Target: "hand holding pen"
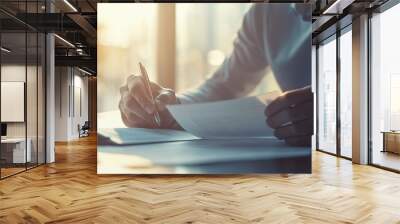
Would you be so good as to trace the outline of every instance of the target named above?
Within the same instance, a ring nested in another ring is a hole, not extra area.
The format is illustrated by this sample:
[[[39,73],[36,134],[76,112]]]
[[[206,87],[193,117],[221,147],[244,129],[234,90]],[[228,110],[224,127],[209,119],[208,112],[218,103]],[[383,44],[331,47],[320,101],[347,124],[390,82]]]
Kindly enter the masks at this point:
[[[154,109],[153,112],[154,120],[157,126],[161,128],[161,124],[160,115],[158,111],[157,105],[153,95],[149,78],[146,70],[142,64],[140,62],[139,65],[142,77],[146,91],[147,98],[150,98],[152,104]]]
[[[121,98],[119,104],[119,108],[121,113],[121,117],[125,125],[129,127],[152,128],[162,128],[179,129],[179,126],[167,110],[166,105],[179,103],[173,90],[164,88],[150,81],[146,70],[143,65],[139,64],[142,75],[138,76],[133,75],[128,77],[126,84],[120,88]]]

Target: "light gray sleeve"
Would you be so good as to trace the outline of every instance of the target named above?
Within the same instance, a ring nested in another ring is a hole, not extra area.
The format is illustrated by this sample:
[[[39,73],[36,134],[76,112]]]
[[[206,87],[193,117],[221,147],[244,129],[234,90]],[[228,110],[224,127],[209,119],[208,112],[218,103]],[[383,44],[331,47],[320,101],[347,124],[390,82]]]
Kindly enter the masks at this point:
[[[234,42],[234,46],[233,51],[230,55],[210,78],[196,88],[183,93],[177,96],[181,103],[191,103],[213,101],[223,100],[235,98],[247,95],[254,89],[261,80],[265,74],[265,69],[268,65],[264,49],[264,45],[265,17],[265,7],[258,5],[253,5],[246,14],[241,27]]]

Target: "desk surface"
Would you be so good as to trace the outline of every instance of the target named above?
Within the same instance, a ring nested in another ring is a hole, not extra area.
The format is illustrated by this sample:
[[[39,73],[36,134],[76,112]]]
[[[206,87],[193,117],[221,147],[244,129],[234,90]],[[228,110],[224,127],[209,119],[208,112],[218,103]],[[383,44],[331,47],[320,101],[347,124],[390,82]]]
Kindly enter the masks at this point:
[[[225,174],[248,173],[307,173],[311,172],[311,147],[288,147],[281,142],[277,143],[273,143],[263,140],[198,140],[194,141],[162,143],[124,146],[116,145],[98,145],[97,150],[98,174]]]
[[[381,131],[381,133],[388,134],[400,134],[400,131]]]
[[[97,145],[97,173],[100,174],[228,174],[251,173],[311,173],[311,147],[289,147],[282,142],[270,144],[262,144],[257,140],[232,140],[202,140],[164,143],[157,143],[137,145]],[[125,127],[120,121],[120,115],[118,111],[110,111],[112,112],[99,113],[97,117],[101,117],[102,123],[98,128],[110,128]],[[236,159],[240,155],[242,159]],[[224,157],[223,161],[220,157]]]
[[[18,143],[25,142],[25,138],[4,138],[6,139],[1,139],[1,143]],[[30,138],[27,138],[27,141],[30,141]]]

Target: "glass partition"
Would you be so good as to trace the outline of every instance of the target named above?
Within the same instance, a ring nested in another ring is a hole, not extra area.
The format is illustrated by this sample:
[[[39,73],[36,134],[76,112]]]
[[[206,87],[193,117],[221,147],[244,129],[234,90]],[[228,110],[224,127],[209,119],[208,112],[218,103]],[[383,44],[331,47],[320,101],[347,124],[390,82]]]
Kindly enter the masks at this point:
[[[371,53],[371,75],[370,84],[371,88],[370,109],[370,118],[371,122],[370,131],[370,135],[372,143],[371,147],[371,161],[373,164],[396,170],[400,170],[400,105],[399,101],[400,89],[400,64],[398,59],[398,55],[400,51],[400,35],[398,23],[400,20],[400,3],[381,13],[373,15],[371,19]]]
[[[1,103],[1,122],[3,127],[1,143],[2,177],[6,177],[25,170],[26,168],[26,162],[30,162],[31,152],[26,140],[27,134],[25,103],[26,91],[26,76],[27,72],[26,61],[27,57],[26,38],[26,32],[13,32],[7,33],[3,32],[1,35],[2,54],[1,59]]]
[[[0,173],[1,179],[36,166],[45,162],[45,60],[46,56],[45,49],[45,35],[29,25],[19,21],[11,15],[0,12],[0,39],[1,53],[0,62],[1,70],[0,76],[1,104],[0,106],[1,116]],[[9,1],[5,2],[1,1],[0,6],[19,6],[14,8],[17,15],[23,16],[25,12],[34,13],[43,12],[44,1]]]
[[[339,39],[340,43],[340,95],[340,150],[341,156],[352,158],[352,36],[351,27],[349,27],[349,30],[341,35]]]
[[[327,152],[336,154],[336,106],[336,97],[337,93],[336,88],[336,81],[337,77],[336,68],[336,41],[335,37],[333,37],[324,43],[321,43],[318,48],[318,87],[318,106],[317,110],[318,116],[318,149]]]
[[[37,118],[38,114],[37,107],[38,104],[37,99],[38,98],[37,94],[38,90],[37,86],[38,66],[37,67],[38,59],[38,50],[37,48],[38,36],[36,32],[27,32],[27,50],[28,54],[27,69],[27,86],[26,84],[27,92],[26,102],[27,120],[27,150],[31,151],[30,156],[30,160],[28,161],[27,166],[29,168],[37,165],[37,161],[38,155],[37,151],[38,147],[37,134],[37,122],[38,122]]]

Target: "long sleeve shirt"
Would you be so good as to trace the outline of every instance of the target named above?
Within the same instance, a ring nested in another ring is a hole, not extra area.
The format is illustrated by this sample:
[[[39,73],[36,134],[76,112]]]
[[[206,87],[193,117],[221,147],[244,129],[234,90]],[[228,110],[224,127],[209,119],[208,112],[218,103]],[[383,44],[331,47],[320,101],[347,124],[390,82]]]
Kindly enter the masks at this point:
[[[235,39],[232,53],[226,58],[222,64],[213,75],[196,88],[185,92],[178,96],[181,103],[191,103],[224,100],[246,96],[258,85],[265,75],[265,68],[270,67],[281,89],[284,91],[295,89],[311,85],[311,7],[307,4],[290,4],[258,3],[253,5],[245,15],[240,29]]]

